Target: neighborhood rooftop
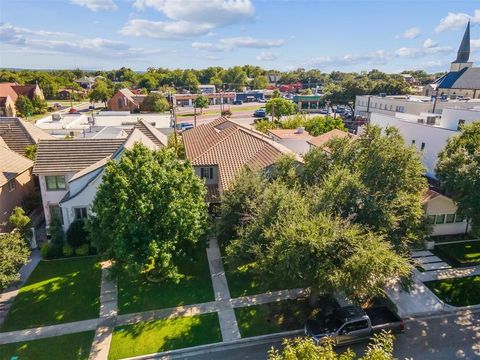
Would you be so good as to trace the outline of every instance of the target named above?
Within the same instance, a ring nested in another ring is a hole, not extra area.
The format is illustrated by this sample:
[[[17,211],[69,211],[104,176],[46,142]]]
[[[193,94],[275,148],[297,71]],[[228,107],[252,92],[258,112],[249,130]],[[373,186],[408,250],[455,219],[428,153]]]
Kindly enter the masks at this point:
[[[7,183],[9,181],[13,179],[18,175],[24,172],[33,166],[33,161],[24,157],[20,155],[14,151],[0,144],[0,187]]]
[[[25,147],[36,144],[40,140],[54,139],[54,137],[32,124],[19,118],[0,118],[0,137],[7,146],[14,151],[22,155],[25,155]]]
[[[33,173],[38,174],[77,172],[109,156],[113,153],[126,141],[123,137],[118,139],[85,139],[63,140],[41,140],[38,144],[37,153]]]

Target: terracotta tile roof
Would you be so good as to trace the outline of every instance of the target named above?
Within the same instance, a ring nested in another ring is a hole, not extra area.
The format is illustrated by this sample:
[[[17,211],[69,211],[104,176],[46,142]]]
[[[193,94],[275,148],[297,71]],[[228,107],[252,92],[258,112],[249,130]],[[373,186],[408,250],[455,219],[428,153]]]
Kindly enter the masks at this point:
[[[31,99],[34,97],[34,94],[37,87],[38,86],[34,84],[32,85],[16,85],[12,86],[13,90],[17,93],[18,96],[22,95],[27,97]]]
[[[266,167],[274,163],[278,158],[284,154],[294,154],[285,147],[275,142],[264,135],[246,128],[224,118],[221,118],[207,124],[201,125],[196,128],[188,130],[183,134],[186,154],[187,159],[191,161],[194,166],[201,166],[214,165],[218,166],[219,174],[219,192],[226,190],[243,167],[247,167],[255,170]],[[302,160],[297,157],[300,162]]]
[[[18,97],[18,95],[13,88],[13,86],[18,85],[15,83],[0,83],[0,97],[5,97],[10,96],[11,99],[15,102]]]
[[[355,136],[347,132],[336,129],[333,129],[333,130],[308,140],[308,143],[316,147],[320,148],[324,148],[325,144],[330,140],[334,138],[352,138]]]
[[[304,130],[301,132],[298,131],[298,129],[272,129],[267,131],[270,133],[281,139],[296,139],[305,140],[307,141],[313,138],[315,138],[308,133],[308,132]]]
[[[18,154],[12,150],[6,147],[0,145],[0,186],[2,186],[15,177],[29,169],[33,166],[33,161],[22,156]]]
[[[25,155],[25,148],[30,145],[36,144],[41,139],[54,139],[54,137],[39,128],[33,124],[18,118],[0,118],[0,136],[7,145],[11,149],[22,155]]]
[[[72,140],[40,140],[38,144],[37,153],[33,173],[38,174],[60,173],[63,174],[71,172],[76,172],[86,168],[95,163],[113,154],[125,141],[125,139],[74,139]]]

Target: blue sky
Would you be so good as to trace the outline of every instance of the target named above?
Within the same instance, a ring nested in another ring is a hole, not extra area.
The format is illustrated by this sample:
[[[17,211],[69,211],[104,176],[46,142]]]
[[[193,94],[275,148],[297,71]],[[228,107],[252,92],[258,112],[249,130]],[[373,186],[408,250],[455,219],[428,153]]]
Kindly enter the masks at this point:
[[[381,1],[365,0],[256,1],[252,0],[0,0],[0,67],[32,68],[109,69],[126,66],[136,70],[145,70],[149,67],[188,68],[204,68],[208,66],[258,65],[270,69],[288,70],[299,67],[319,69],[323,71],[360,71],[375,68],[390,72],[397,72],[407,69],[423,69],[429,71],[445,71],[454,58],[468,18],[472,21],[472,60],[480,64],[480,1],[386,0]]]

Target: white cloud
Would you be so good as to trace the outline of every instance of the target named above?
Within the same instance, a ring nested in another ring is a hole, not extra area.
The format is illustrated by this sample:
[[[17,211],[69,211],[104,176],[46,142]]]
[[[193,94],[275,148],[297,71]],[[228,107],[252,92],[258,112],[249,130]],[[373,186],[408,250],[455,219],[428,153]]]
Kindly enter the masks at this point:
[[[175,22],[152,21],[141,19],[133,19],[128,21],[126,25],[120,30],[120,34],[141,37],[145,37],[169,40],[167,39],[175,40],[181,38],[186,38],[208,34],[212,27],[207,24],[200,25],[182,21]]]
[[[101,10],[117,10],[117,5],[112,1],[114,0],[71,0],[71,3],[76,5],[83,6],[94,12]]]
[[[441,19],[439,24],[434,28],[436,33],[442,32],[446,30],[450,30],[461,29],[465,27],[470,19],[471,23],[480,23],[480,9],[474,10],[474,15],[470,16],[465,13],[449,13],[446,17]]]
[[[138,48],[134,48],[124,42],[96,37],[97,38],[85,38],[69,33],[60,33],[41,30],[35,30],[13,26],[7,23],[5,24],[0,24],[0,38],[3,44],[9,45],[16,51],[28,53],[57,54],[73,54],[88,57],[94,56],[107,58],[130,57],[128,58],[149,55],[155,53],[162,53],[160,49],[151,50]]]
[[[371,53],[363,54],[347,54],[343,56],[337,57],[320,57],[310,60],[307,64],[314,67],[318,67],[326,65],[333,64],[336,66],[341,66],[352,65],[362,63],[373,65],[381,65],[386,63],[392,57],[383,50],[378,50]]]
[[[278,59],[278,55],[274,54],[270,52],[263,52],[256,56],[256,59],[259,61],[274,61]]]
[[[476,50],[480,49],[480,39],[473,39],[470,41],[470,45],[472,49]]]
[[[282,39],[258,39],[251,37],[234,37],[230,38],[226,38],[220,39],[217,43],[207,42],[196,42],[192,43],[192,47],[196,49],[214,52],[225,51],[230,51],[236,48],[269,48],[278,47],[283,45],[287,42]]]
[[[423,42],[423,48],[432,48],[437,47],[438,43],[433,40],[429,38],[427,39]]]
[[[192,0],[135,0],[133,7],[139,10],[144,10],[147,8],[152,8],[164,14],[170,20],[157,22],[140,19],[130,20],[128,24],[120,31],[124,34],[139,36],[147,36],[157,38],[168,38],[169,34],[167,29],[175,29],[175,37],[193,37],[207,34],[213,29],[227,26],[251,20],[255,13],[254,6],[250,0],[210,0],[206,1]],[[139,26],[143,29],[141,31],[137,30]],[[131,29],[135,26],[135,30]]]
[[[396,35],[396,39],[397,38],[414,39],[421,35],[421,29],[417,27],[413,27],[406,30],[400,35]]]
[[[429,47],[425,47],[425,42],[423,48],[410,48],[404,47],[400,48],[395,51],[395,55],[405,58],[417,58],[429,55],[441,53],[447,53],[452,52],[452,47],[443,47],[436,44]],[[428,42],[427,45],[431,45]]]

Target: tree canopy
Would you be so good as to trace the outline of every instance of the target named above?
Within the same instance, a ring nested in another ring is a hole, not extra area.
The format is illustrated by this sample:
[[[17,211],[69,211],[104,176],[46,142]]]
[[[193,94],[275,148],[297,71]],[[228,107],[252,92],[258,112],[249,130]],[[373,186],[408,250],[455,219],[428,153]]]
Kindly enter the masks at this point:
[[[458,212],[472,221],[476,233],[480,226],[480,122],[475,122],[472,124],[463,126],[460,131],[460,134],[455,135],[450,138],[445,148],[439,155],[437,165],[436,172],[443,186],[452,194],[454,199],[458,206]]]
[[[30,252],[26,242],[19,232],[10,233],[0,234],[0,289],[5,288],[13,282],[19,279],[19,272],[20,267],[27,263]]]
[[[281,116],[286,116],[291,115],[295,113],[297,109],[297,105],[292,101],[287,99],[281,98],[273,98],[268,100],[266,104],[266,112],[274,117],[279,121],[283,117]]]
[[[205,96],[201,95],[197,96],[194,102],[194,104],[196,108],[200,108],[202,113],[203,113],[203,108],[207,108],[208,106],[208,100]]]
[[[149,94],[148,94],[141,105],[140,106],[141,110],[145,111],[158,112],[163,112],[167,111],[170,107],[170,105],[167,99],[162,95],[158,93],[153,93],[153,92]]]
[[[357,359],[355,352],[348,348],[345,352],[340,353],[333,348],[332,342],[328,342],[318,347],[311,339],[306,338],[284,339],[282,350],[271,349],[268,354],[268,360],[352,360],[356,359],[361,360],[393,360],[393,345],[394,337],[389,333],[384,332],[374,335],[368,346],[364,355]]]
[[[111,161],[107,164],[103,178],[93,203],[93,211],[95,215],[87,226],[93,242],[99,252],[114,260],[114,271],[122,270],[132,274],[145,274],[150,278],[165,278],[177,281],[181,276],[177,267],[177,262],[180,258],[194,254],[195,250],[205,246],[208,227],[204,184],[196,175],[189,162],[180,162],[171,148],[154,151],[137,142],[132,149],[126,149],[119,161]]]

